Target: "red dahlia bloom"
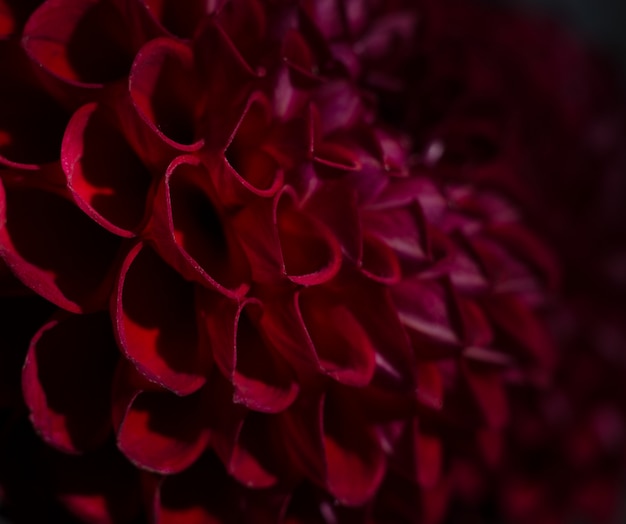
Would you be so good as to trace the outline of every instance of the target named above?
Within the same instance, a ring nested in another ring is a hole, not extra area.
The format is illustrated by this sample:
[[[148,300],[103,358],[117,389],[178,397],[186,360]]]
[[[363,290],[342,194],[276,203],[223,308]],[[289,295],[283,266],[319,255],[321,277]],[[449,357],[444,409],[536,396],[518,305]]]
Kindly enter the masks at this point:
[[[504,431],[515,431],[525,410],[509,403],[510,392],[545,387],[558,363],[549,311],[560,308],[561,245],[541,230],[543,213],[525,207],[537,184],[518,173],[516,163],[529,120],[492,110],[502,104],[497,82],[470,59],[459,72],[469,95],[432,102],[427,95],[440,76],[429,64],[450,65],[432,41],[447,40],[437,18],[456,14],[457,6],[407,2],[306,2],[243,0],[183,3],[145,0],[48,0],[35,7],[3,0],[0,51],[4,61],[0,99],[0,255],[4,261],[3,306],[22,319],[22,307],[34,309],[25,326],[15,324],[15,349],[7,350],[6,413],[19,415],[18,370],[22,356],[21,389],[32,426],[44,445],[32,438],[37,496],[53,498],[82,522],[311,522],[438,521],[444,516],[462,484],[458,464],[468,461],[476,471],[506,463]],[[21,430],[17,418],[6,418],[4,498],[17,514],[24,488],[12,471],[11,441]],[[424,77],[406,78],[406,65],[427,55]],[[403,96],[418,87],[428,105],[418,108]],[[396,113],[398,99],[410,119],[403,124]],[[470,140],[483,131],[496,140]],[[545,219],[553,235],[551,212]]]

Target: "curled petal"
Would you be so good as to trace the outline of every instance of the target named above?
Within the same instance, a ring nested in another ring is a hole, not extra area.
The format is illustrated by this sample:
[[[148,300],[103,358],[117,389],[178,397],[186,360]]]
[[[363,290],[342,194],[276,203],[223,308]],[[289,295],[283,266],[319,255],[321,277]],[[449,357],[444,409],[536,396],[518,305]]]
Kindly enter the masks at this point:
[[[409,333],[418,356],[426,356],[425,352],[427,347],[419,342],[423,338],[443,347],[461,347],[461,319],[453,292],[445,281],[414,278],[406,279],[393,288],[392,294],[402,321]]]
[[[201,313],[216,361],[221,371],[234,387],[233,396],[234,402],[245,406],[252,410],[273,413],[283,411],[294,401],[299,389],[293,373],[264,333],[262,328],[264,312],[261,304],[258,300],[250,299],[238,303],[205,295],[201,303]]]
[[[219,524],[227,522],[233,518],[233,512],[239,508],[237,494],[234,484],[215,455],[211,453],[205,453],[194,465],[181,473],[162,477],[150,477],[146,483],[147,491],[151,497],[152,521],[161,524],[176,524],[182,522],[187,522],[195,524]]]
[[[81,521],[102,524],[130,524],[136,520],[141,510],[140,506],[141,494],[137,470],[112,446],[108,446],[81,457],[76,457],[56,452],[49,454],[49,462],[52,472],[49,482],[60,502]]]
[[[340,302],[332,295],[317,287],[311,287],[300,291],[297,296],[298,311],[316,354],[322,371],[340,382],[356,386],[363,386],[369,383],[373,376],[376,362],[376,353],[368,334],[348,307]]]
[[[119,240],[101,228],[85,215],[70,201],[56,194],[35,188],[6,186],[6,190],[0,187],[0,255],[18,278],[42,296],[68,311],[83,312],[104,307],[112,284],[112,268],[120,246]]]
[[[89,104],[76,111],[66,129],[62,149],[62,162],[69,188],[77,205],[103,227],[120,236],[132,236],[141,226],[145,214],[147,193],[151,180],[151,175],[126,141],[109,112],[102,106],[95,104]]]
[[[200,149],[204,143],[199,127],[200,112],[204,107],[200,93],[198,79],[195,71],[192,50],[182,43],[167,38],[159,38],[148,43],[138,53],[133,64],[129,81],[130,96],[137,111],[148,127],[168,145],[182,151],[192,152]]]
[[[359,407],[353,404],[345,405],[340,393],[305,401],[294,405],[298,408],[289,410],[282,419],[285,431],[289,437],[288,444],[292,460],[305,470],[309,477],[322,485],[326,489],[341,503],[350,506],[362,505],[373,495],[381,482],[386,468],[385,458],[377,437],[366,422]],[[350,418],[346,420],[348,413]]]
[[[155,201],[152,228],[152,235],[155,245],[161,256],[190,280],[194,280],[230,297],[238,297],[247,293],[250,270],[247,258],[221,209],[217,209],[209,182],[209,176],[196,158],[183,156],[174,160],[170,166],[158,189]]]
[[[204,389],[185,397],[180,397],[172,393],[163,391],[137,391],[126,408],[125,412],[117,431],[117,445],[124,455],[140,468],[164,474],[170,474],[180,472],[193,464],[203,452],[209,441],[210,433],[208,425],[206,392]]]
[[[341,263],[341,248],[335,237],[321,222],[301,211],[295,205],[293,195],[284,190],[275,200],[274,218],[280,246],[283,265],[286,276],[295,283],[306,285],[320,284],[331,279],[339,270]]]
[[[251,67],[257,66],[258,56],[263,49],[263,40],[266,36],[267,26],[266,12],[262,3],[258,0],[232,0],[227,2],[222,1],[222,6],[219,12],[218,21],[219,25],[229,37],[237,50]]]
[[[24,398],[29,408],[33,425],[46,442],[67,453],[78,453],[96,448],[103,443],[111,431],[110,412],[111,383],[118,354],[108,315],[103,314],[61,317],[45,324],[34,337],[28,352],[22,374]]]
[[[199,23],[203,17],[213,12],[222,0],[193,0],[183,3],[173,0],[140,0],[140,3],[152,18],[154,22],[160,26],[162,30],[172,35],[183,38],[192,38],[198,27]]]
[[[364,274],[376,281],[385,284],[392,284],[398,282],[401,276],[401,271],[399,262],[393,250],[382,240],[375,236],[366,234],[363,238],[363,254],[361,262],[361,268]]]
[[[22,39],[23,45],[30,56],[41,68],[65,82],[82,87],[99,87],[108,82],[122,78],[128,73],[132,61],[133,47],[131,40],[133,33],[127,24],[125,18],[113,0],[75,0],[70,4],[62,0],[50,0],[41,5],[30,18],[24,30]]]
[[[152,249],[139,243],[130,252],[123,264],[112,303],[115,331],[121,349],[128,359],[150,380],[180,395],[185,395],[197,390],[205,383],[210,364],[210,356],[207,348],[200,344],[197,329],[193,285],[186,281],[162,261]]]

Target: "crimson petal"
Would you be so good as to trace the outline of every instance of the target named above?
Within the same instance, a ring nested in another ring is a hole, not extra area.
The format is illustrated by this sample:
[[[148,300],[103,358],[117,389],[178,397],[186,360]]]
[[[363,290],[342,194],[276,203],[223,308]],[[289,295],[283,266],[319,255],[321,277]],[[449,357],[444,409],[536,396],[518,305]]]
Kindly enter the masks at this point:
[[[120,450],[130,460],[140,468],[164,474],[170,474],[180,472],[193,464],[203,452],[208,444],[210,436],[207,412],[208,399],[204,389],[185,397],[180,397],[167,391],[136,391],[126,409],[117,432],[117,443]]]
[[[341,248],[337,240],[324,224],[296,208],[293,194],[284,190],[275,200],[274,217],[286,276],[295,283],[306,285],[320,284],[331,279],[339,271],[341,263]]]
[[[149,42],[138,53],[133,64],[129,81],[130,96],[137,111],[149,128],[168,145],[181,151],[191,152],[200,149],[204,143],[199,130],[199,113],[203,108],[199,91],[199,82],[196,74],[192,50],[184,44],[167,38],[159,38]]]
[[[23,33],[23,45],[31,57],[41,68],[67,83],[79,86],[92,88],[101,86],[105,83],[122,78],[126,75],[132,62],[133,48],[131,40],[133,33],[127,25],[124,17],[113,0],[76,0],[71,3],[61,0],[49,0],[39,7],[29,19]]]
[[[102,308],[106,302],[112,283],[111,269],[119,249],[121,241],[101,228],[85,215],[70,201],[56,194],[35,188],[8,186],[4,189],[0,187],[1,243],[0,255],[18,278],[27,286],[37,290],[40,295],[68,311],[81,312]]]
[[[366,331],[349,308],[334,298],[332,294],[316,286],[299,291],[297,297],[298,311],[317,356],[321,370],[337,381],[356,386],[363,386],[369,383],[373,377],[376,361],[375,349]]]
[[[33,425],[45,441],[63,451],[70,453],[77,453],[96,448],[105,441],[111,431],[110,412],[110,393],[113,374],[118,355],[108,315],[104,314],[58,317],[44,325],[34,337],[27,356],[22,375],[25,402],[30,409]]]
[[[197,390],[205,383],[210,363],[209,351],[200,344],[197,329],[193,285],[183,279],[160,259],[150,248],[139,243],[130,252],[123,264],[112,305],[116,335],[123,352],[142,374],[154,382],[183,396]]]
[[[131,148],[108,111],[102,105],[88,104],[75,113],[67,126],[62,148],[62,161],[69,188],[78,206],[103,227],[115,234],[127,237],[133,236],[140,227],[145,214],[147,192],[151,181],[151,175]]]
[[[264,312],[261,303],[254,299],[245,300],[240,303],[216,299],[206,296],[201,305],[202,314],[206,327],[206,331],[215,355],[215,360],[221,371],[234,387],[233,398],[234,402],[245,406],[252,410],[271,413],[283,411],[294,401],[299,389],[292,372],[264,334],[262,329]]]
[[[213,198],[208,175],[198,160],[190,156],[181,156],[173,161],[159,186],[155,200],[152,228],[152,236],[157,249],[162,257],[189,279],[194,280],[227,296],[234,297],[242,296],[247,292],[250,270],[247,258],[237,239],[228,226],[228,222],[222,216],[223,210],[217,208]]]

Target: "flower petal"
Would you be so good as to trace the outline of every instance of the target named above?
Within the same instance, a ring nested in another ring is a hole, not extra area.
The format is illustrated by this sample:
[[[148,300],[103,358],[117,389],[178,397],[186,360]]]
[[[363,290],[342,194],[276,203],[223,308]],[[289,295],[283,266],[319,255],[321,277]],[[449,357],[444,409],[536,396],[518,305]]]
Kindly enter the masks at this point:
[[[339,382],[355,386],[363,386],[369,383],[373,376],[375,367],[375,350],[367,333],[355,316],[346,305],[337,300],[336,296],[316,286],[299,291],[297,297],[298,311],[316,353],[321,370]]]
[[[185,395],[197,390],[205,383],[210,364],[210,356],[207,348],[200,346],[197,328],[193,285],[183,279],[160,259],[152,249],[140,243],[131,250],[122,267],[112,305],[116,335],[123,352],[142,374],[154,382],[178,394]]]
[[[22,373],[24,396],[34,427],[47,443],[67,453],[79,453],[99,447],[109,435],[111,430],[110,407],[111,384],[118,354],[108,314],[74,316],[60,316],[44,325],[33,338]]]
[[[192,50],[183,43],[164,38],[159,38],[149,42],[138,52],[132,67],[129,82],[130,96],[137,111],[149,128],[168,145],[181,151],[191,152],[200,149],[204,143],[199,127],[199,111],[203,108],[198,79],[195,70]]]
[[[103,227],[115,234],[122,236],[132,236],[141,226],[145,215],[147,194],[152,176],[128,144],[109,111],[101,105],[89,104],[79,109],[73,116],[66,129],[62,149],[62,161],[69,188],[78,206]]]
[[[112,267],[118,253],[120,241],[101,228],[85,215],[70,201],[56,194],[36,188],[6,186],[4,190],[0,188],[0,212],[1,218],[0,241],[0,255],[18,278],[26,285],[34,289],[42,296],[68,311],[83,312],[102,308],[106,302],[112,283]]]
[[[210,436],[207,409],[208,401],[205,389],[182,398],[167,391],[137,391],[128,405],[117,431],[117,443],[120,450],[130,460],[140,468],[164,474],[170,474],[180,472],[195,462],[203,452],[208,444]]]
[[[170,166],[158,189],[155,201],[151,236],[160,255],[185,276],[230,297],[240,297],[247,292],[250,269],[247,258],[237,239],[231,230],[222,209],[217,208],[207,172],[195,157],[182,156],[174,160]]]
[[[332,233],[319,221],[296,208],[293,196],[286,191],[277,196],[275,203],[275,220],[285,273],[288,278],[297,284],[308,285],[319,284],[332,278],[339,270],[341,263],[341,247]]]
[[[133,49],[131,41],[132,32],[128,26],[125,18],[111,0],[75,0],[71,3],[61,0],[50,0],[41,5],[30,18],[23,32],[23,45],[31,57],[41,68],[67,83],[83,87],[98,87],[105,83],[122,78],[128,73],[132,61]]]

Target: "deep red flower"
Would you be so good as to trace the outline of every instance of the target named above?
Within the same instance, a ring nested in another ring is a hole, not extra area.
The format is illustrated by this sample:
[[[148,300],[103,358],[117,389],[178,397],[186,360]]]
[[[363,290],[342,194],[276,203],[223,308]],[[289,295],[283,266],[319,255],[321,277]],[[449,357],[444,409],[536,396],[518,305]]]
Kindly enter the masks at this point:
[[[498,453],[511,432],[515,439],[525,411],[508,397],[521,390],[538,397],[560,363],[550,312],[566,312],[558,281],[570,275],[550,205],[530,210],[529,197],[553,194],[518,169],[531,121],[524,107],[542,101],[552,109],[551,85],[534,86],[544,72],[518,58],[533,93],[506,97],[496,69],[486,72],[479,53],[463,50],[458,63],[447,55],[445,44],[467,24],[478,29],[481,10],[464,20],[453,5],[409,2],[170,1],[132,0],[49,0],[33,6],[0,0],[0,116],[0,255],[6,266],[6,307],[34,304],[27,326],[15,326],[17,346],[8,350],[7,413],[19,413],[18,364],[23,357],[21,392],[33,428],[45,445],[33,443],[35,497],[56,501],[83,522],[129,522],[142,517],[154,522],[349,522],[441,520],[458,496],[459,463],[466,459],[484,480],[508,460]],[[7,418],[5,501],[18,515],[25,487],[13,470],[12,443],[25,431],[15,419]],[[581,104],[555,109],[557,140]],[[543,151],[531,144],[528,166],[546,174]],[[448,93],[440,86],[451,74],[463,91]]]

